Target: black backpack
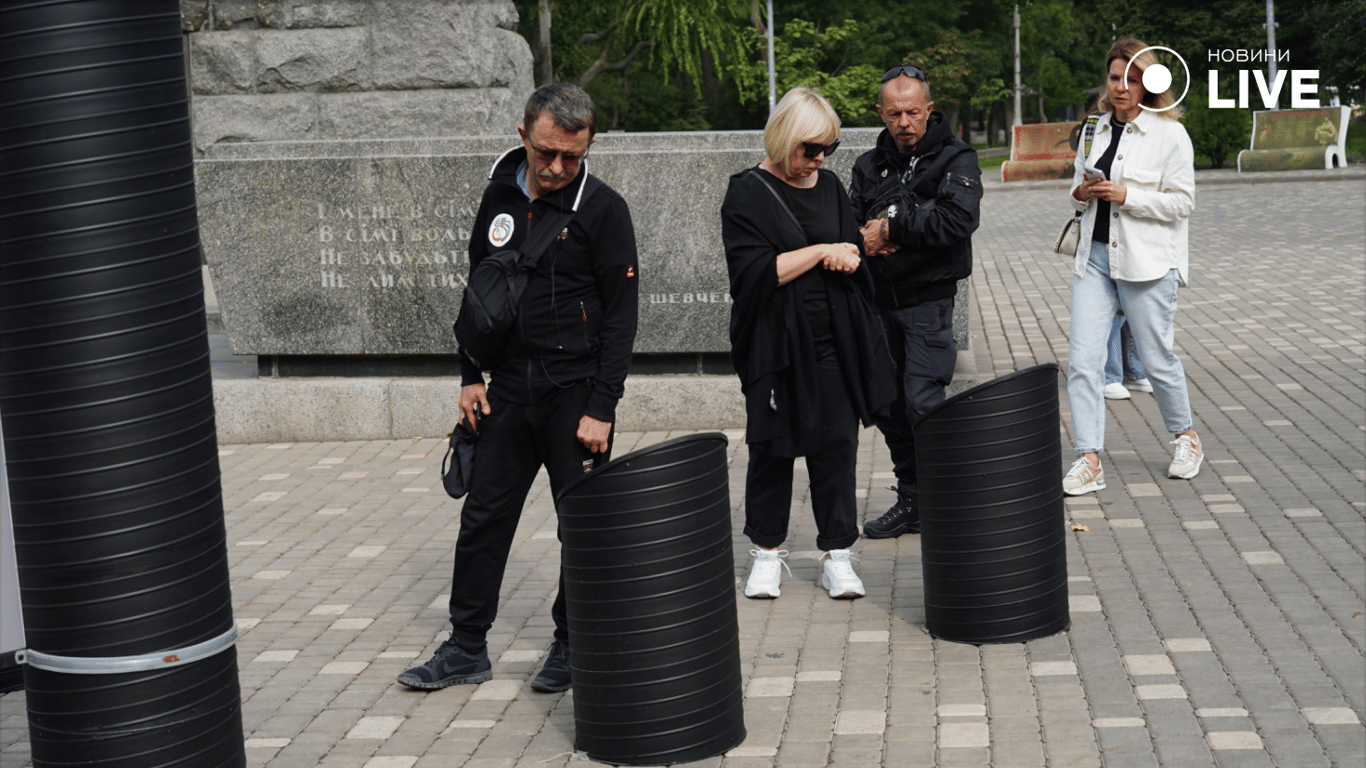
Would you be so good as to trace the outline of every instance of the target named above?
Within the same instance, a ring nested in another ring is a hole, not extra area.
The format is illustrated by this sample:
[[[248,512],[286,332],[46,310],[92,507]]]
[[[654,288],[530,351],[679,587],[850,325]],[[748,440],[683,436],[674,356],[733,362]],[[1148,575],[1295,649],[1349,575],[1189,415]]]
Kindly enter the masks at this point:
[[[508,337],[515,326],[522,298],[530,275],[551,243],[568,224],[576,211],[572,209],[545,216],[530,233],[521,250],[503,250],[488,255],[476,265],[463,292],[463,299],[453,328],[459,352],[482,371],[493,369],[501,359]],[[583,205],[599,185],[595,179],[587,178],[577,205]]]

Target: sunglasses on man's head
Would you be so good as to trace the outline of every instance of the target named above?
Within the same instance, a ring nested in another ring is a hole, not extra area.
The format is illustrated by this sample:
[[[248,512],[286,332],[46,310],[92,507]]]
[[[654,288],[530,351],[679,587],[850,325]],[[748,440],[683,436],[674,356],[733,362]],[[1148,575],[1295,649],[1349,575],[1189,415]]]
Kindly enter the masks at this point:
[[[841,141],[837,140],[829,144],[823,144],[816,142],[802,142],[803,152],[806,159],[813,159],[823,153],[828,157],[839,147]]]
[[[891,67],[884,72],[881,82],[885,83],[903,74],[909,77],[919,80],[923,82],[927,82],[926,74],[920,68],[910,65],[903,64]]]

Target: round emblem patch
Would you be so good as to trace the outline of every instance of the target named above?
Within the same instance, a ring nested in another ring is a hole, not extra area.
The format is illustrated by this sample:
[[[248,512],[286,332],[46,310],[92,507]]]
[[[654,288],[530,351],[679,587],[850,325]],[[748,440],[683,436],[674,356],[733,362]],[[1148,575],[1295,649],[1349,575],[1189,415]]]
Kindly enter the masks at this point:
[[[493,246],[501,248],[509,242],[514,230],[514,221],[512,215],[505,213],[500,213],[493,219],[488,232],[488,239]]]

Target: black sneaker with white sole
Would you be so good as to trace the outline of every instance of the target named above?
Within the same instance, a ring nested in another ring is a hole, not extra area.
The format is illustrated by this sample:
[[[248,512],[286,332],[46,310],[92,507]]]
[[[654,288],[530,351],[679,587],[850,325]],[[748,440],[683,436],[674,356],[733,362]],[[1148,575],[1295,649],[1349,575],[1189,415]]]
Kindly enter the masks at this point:
[[[414,689],[425,690],[434,690],[460,684],[484,683],[492,678],[491,665],[486,648],[474,654],[465,651],[448,638],[437,650],[431,659],[422,665],[408,669],[397,677],[397,682]]]

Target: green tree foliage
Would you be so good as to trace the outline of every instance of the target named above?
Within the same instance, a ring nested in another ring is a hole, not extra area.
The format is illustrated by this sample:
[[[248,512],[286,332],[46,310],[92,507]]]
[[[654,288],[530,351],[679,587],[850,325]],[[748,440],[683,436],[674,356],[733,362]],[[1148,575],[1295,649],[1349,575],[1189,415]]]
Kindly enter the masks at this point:
[[[806,19],[796,19],[785,24],[780,35],[775,35],[776,90],[779,96],[797,85],[817,89],[827,98],[845,125],[864,126],[880,124],[873,108],[882,70],[868,64],[848,64],[863,35],[862,26],[854,18],[823,28]],[[766,99],[768,84],[767,61],[753,63],[741,73],[740,88],[742,99]]]
[[[752,35],[748,34],[745,18],[749,3],[738,3],[733,0],[626,0],[621,10],[623,21],[639,40],[647,42],[650,48],[650,63],[660,68],[666,80],[674,70],[693,81],[698,96],[702,95],[701,85],[704,75],[704,56],[710,57],[720,68],[738,67],[750,59]]]
[[[651,129],[678,128],[703,129],[709,127],[705,109],[727,85],[715,73],[748,63],[755,55],[748,47],[752,38],[746,18],[747,0],[516,0],[520,16],[519,29],[539,57],[550,57],[553,80],[577,83],[593,96],[611,128],[640,123],[630,115],[633,109],[648,109],[657,117]],[[550,15],[550,46],[539,45],[543,13]],[[538,73],[543,69],[544,60],[538,61]],[[661,91],[673,91],[669,99]]]
[[[918,51],[911,52],[903,58],[902,63],[910,64],[918,67],[930,75],[932,86],[931,95],[938,109],[951,105],[958,105],[969,96],[969,90],[975,84],[971,79],[972,73],[971,54],[975,47],[974,41],[954,30],[945,33],[938,43]]]
[[[1319,2],[1306,14],[1305,25],[1315,33],[1310,49],[1320,69],[1322,85],[1335,87],[1343,103],[1361,104],[1366,102],[1366,30],[1366,0],[1341,0],[1331,3]]]
[[[1240,150],[1248,148],[1251,134],[1251,119],[1248,111],[1243,109],[1210,109],[1208,102],[1207,91],[1193,88],[1181,105],[1185,108],[1182,118],[1197,155],[1202,155],[1209,158],[1214,168],[1220,168]]]
[[[1035,0],[1021,5],[1021,59],[1022,81],[1029,93],[1022,101],[1022,111],[1042,122],[1052,122],[1057,109],[1069,105],[1083,105],[1087,100],[1087,90],[1100,83],[1089,73],[1103,70],[1103,56],[1111,41],[1099,39],[1090,4],[1065,0]]]

